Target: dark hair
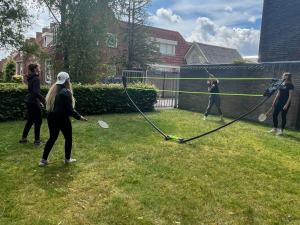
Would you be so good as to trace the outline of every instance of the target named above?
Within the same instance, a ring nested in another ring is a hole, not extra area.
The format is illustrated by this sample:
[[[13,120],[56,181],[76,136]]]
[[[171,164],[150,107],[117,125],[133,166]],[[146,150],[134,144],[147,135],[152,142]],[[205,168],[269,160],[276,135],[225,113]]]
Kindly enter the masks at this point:
[[[36,63],[32,63],[28,65],[28,70],[33,73],[34,73],[34,70],[38,67],[40,67],[40,65]]]

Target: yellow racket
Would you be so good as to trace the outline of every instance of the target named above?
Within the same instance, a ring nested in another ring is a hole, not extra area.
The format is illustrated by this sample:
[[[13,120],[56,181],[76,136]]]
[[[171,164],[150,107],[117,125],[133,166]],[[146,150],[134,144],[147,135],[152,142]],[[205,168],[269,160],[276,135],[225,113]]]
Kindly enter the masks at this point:
[[[258,118],[259,121],[262,122],[266,120],[267,118],[267,114],[271,111],[273,107],[271,107],[269,111],[267,113],[263,114],[261,114]]]

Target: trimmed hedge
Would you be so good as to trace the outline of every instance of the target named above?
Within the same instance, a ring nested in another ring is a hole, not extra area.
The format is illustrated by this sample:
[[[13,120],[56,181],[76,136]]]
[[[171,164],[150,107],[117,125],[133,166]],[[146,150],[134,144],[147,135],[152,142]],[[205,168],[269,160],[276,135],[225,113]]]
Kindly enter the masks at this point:
[[[0,88],[1,88],[5,86],[17,86],[20,84],[16,83],[0,83]]]
[[[83,115],[96,115],[106,113],[121,113],[138,112],[130,101],[127,96],[122,85],[114,84],[112,85],[74,85],[73,90],[76,101],[75,107],[78,112]],[[27,118],[27,109],[24,100],[27,93],[27,85],[9,86],[0,86],[0,122],[6,121],[23,120]],[[154,89],[152,90],[137,90],[131,89],[127,91],[135,103],[143,112],[152,111],[159,95],[152,85],[136,84],[131,87],[134,87],[148,89]],[[41,94],[45,97],[49,89],[49,86],[43,86],[41,89]],[[46,112],[43,108],[43,116],[46,117]]]

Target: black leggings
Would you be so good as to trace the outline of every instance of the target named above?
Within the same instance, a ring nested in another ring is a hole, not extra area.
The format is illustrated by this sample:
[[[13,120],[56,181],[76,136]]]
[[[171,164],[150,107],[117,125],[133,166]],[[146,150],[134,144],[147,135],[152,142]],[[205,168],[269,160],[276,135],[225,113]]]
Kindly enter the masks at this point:
[[[50,133],[50,137],[45,146],[43,155],[43,159],[47,160],[48,157],[52,149],[52,148],[56,141],[58,137],[60,130],[63,134],[65,139],[65,157],[66,159],[70,159],[72,147],[72,127],[71,122],[68,115],[66,114],[59,114],[51,112],[49,112],[47,120]]]
[[[29,132],[33,124],[34,124],[35,141],[39,141],[40,139],[40,130],[42,123],[42,115],[40,107],[41,106],[37,103],[26,103],[28,111],[28,119],[23,132],[23,138],[27,138]]]
[[[283,106],[284,108],[285,104],[283,104],[279,102],[275,105],[275,106],[273,114],[273,123],[275,128],[279,127],[278,126],[278,116],[281,111],[282,122],[281,129],[283,130],[285,128],[286,124],[286,120],[287,114],[289,110],[291,104],[291,102],[288,106],[287,110],[283,110]]]

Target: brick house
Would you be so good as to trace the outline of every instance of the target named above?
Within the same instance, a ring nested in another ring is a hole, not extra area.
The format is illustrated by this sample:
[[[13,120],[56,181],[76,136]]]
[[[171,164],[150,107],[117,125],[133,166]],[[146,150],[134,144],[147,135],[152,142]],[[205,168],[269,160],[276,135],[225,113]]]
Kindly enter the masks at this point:
[[[13,51],[10,57],[17,63],[16,74],[20,75],[24,75],[24,80],[26,83],[26,76],[28,73],[28,65],[31,63],[39,63],[41,71],[39,75],[40,75],[41,83],[44,84],[51,84],[52,80],[53,80],[54,72],[51,68],[50,69],[51,65],[50,61],[40,60],[35,56],[33,55],[26,55],[22,54],[22,52],[15,51],[14,53]],[[32,43],[36,42],[42,47],[42,51],[51,53],[55,52],[56,46],[53,42],[53,24],[51,24],[49,29],[48,27],[44,28],[43,27],[42,32],[36,32],[36,36],[37,37],[28,39],[28,41]],[[2,59],[0,62],[0,71],[3,71],[4,66],[7,60],[8,59]],[[60,55],[57,55],[56,58],[61,58]]]
[[[189,49],[190,47],[188,44],[179,32],[154,27],[150,27],[150,32],[156,37],[154,37],[158,43],[161,54],[161,58],[160,63],[155,64],[150,66],[154,69],[165,71],[180,71],[180,65],[183,65],[184,63],[183,57]],[[124,48],[120,42],[117,37],[121,35],[116,29],[112,29],[109,37],[107,42],[110,49],[110,56],[119,54]],[[120,76],[122,68],[116,68],[121,66],[119,65],[113,65],[116,69],[116,76]],[[125,27],[128,24],[124,22],[120,22],[119,24],[121,27]],[[108,56],[107,60],[107,64],[113,64],[113,63]]]

